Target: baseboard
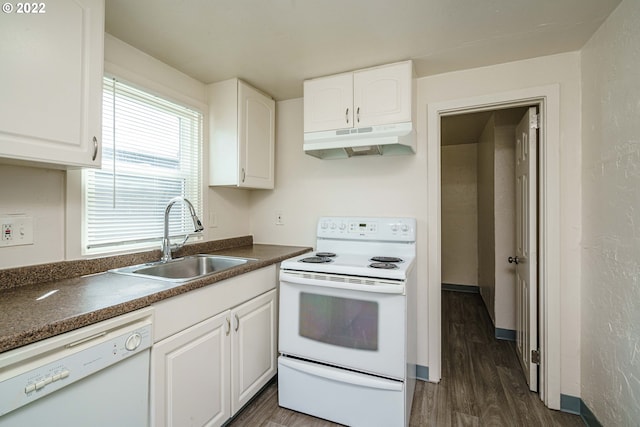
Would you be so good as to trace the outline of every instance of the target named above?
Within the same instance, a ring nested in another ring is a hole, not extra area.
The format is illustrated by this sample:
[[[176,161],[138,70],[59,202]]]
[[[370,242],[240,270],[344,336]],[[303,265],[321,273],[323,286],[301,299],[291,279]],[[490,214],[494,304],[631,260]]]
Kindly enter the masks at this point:
[[[603,426],[592,412],[585,403],[581,399],[581,416],[583,420],[588,427],[603,427]]]
[[[416,378],[423,381],[429,381],[429,370],[428,366],[416,365]]]
[[[572,414],[581,415],[581,402],[582,404],[581,398],[573,396],[561,394],[560,399],[560,411],[570,413]]]
[[[581,398],[573,396],[561,394],[560,409],[563,412],[579,415],[588,427],[603,427],[603,426],[591,411]]]
[[[516,331],[514,330],[505,329],[499,328],[495,328],[495,338],[502,340],[512,341],[516,341]]]
[[[475,285],[465,285],[445,283],[441,283],[441,288],[442,290],[451,291],[461,292],[474,293],[479,293],[479,287]]]

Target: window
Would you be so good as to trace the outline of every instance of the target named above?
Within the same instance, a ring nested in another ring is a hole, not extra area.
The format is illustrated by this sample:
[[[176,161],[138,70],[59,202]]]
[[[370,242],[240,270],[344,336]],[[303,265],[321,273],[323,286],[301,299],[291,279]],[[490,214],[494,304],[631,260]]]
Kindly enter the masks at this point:
[[[86,252],[95,252],[132,247],[155,246],[163,236],[164,211],[168,201],[175,196],[183,196],[193,204],[199,217],[202,217],[201,179],[202,113],[160,98],[127,85],[112,78],[105,77],[103,84],[103,115],[102,126],[103,154],[102,169],[84,171],[86,193],[85,202],[84,243]],[[170,218],[170,235],[175,236],[193,233],[193,227],[190,215],[183,203],[173,205]]]

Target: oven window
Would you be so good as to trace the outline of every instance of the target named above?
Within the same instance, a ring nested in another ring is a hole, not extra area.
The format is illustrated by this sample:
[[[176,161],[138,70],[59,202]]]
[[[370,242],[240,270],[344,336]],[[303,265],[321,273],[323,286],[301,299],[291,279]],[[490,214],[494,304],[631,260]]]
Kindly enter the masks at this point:
[[[367,301],[306,293],[302,292],[300,296],[299,334],[304,337],[324,343],[349,348],[374,351],[378,350],[378,324],[379,314],[377,302]]]

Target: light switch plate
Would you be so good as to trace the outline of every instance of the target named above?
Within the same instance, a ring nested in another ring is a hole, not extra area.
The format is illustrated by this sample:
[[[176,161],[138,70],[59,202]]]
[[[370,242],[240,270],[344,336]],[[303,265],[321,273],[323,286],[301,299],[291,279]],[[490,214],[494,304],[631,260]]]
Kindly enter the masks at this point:
[[[6,215],[4,216],[0,216],[0,247],[16,246],[21,245],[28,245],[33,244],[33,218],[25,215]]]
[[[217,228],[218,226],[218,220],[217,213],[213,212],[209,212],[208,217],[208,221],[207,226],[210,228]]]

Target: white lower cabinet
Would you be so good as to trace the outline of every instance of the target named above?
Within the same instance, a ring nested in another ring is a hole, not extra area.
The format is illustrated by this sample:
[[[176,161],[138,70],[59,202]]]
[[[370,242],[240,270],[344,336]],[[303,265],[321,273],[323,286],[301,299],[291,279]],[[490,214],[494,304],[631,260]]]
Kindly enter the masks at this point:
[[[277,351],[276,328],[277,300],[276,290],[273,290],[236,308],[231,312],[234,323],[234,330],[232,334],[231,355],[231,367],[232,379],[231,384],[232,398],[231,403],[232,415],[242,408],[277,372]]]
[[[277,373],[277,299],[275,266],[270,266],[232,279],[158,303],[155,307],[156,342],[152,348],[151,357],[151,425],[155,427],[220,426],[238,411]],[[208,306],[212,307],[210,316],[202,321],[204,310]],[[226,309],[220,313],[219,308],[224,304],[223,300]],[[193,325],[194,318],[200,320]]]
[[[229,312],[225,312],[206,320],[162,341],[152,348],[152,369],[154,376],[152,394],[155,410],[151,417],[153,426],[220,426],[230,417],[229,392],[230,375],[229,364],[230,359],[229,336]]]

